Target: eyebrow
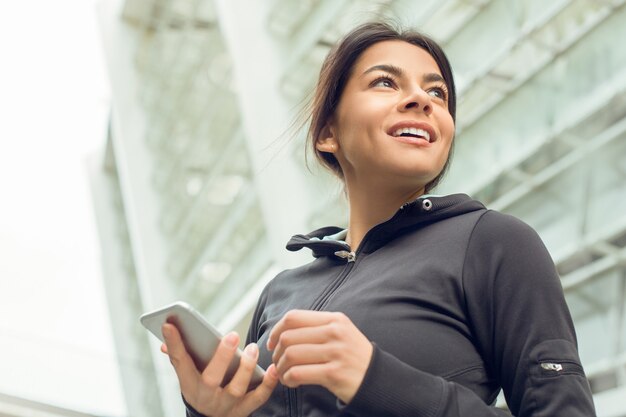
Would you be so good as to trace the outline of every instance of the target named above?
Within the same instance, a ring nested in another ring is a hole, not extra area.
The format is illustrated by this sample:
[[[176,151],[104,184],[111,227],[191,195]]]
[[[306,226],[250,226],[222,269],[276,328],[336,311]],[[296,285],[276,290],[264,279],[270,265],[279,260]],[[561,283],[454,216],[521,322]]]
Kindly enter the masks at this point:
[[[362,76],[375,71],[382,71],[387,72],[395,76],[400,77],[404,74],[404,71],[400,68],[393,65],[385,64],[379,64],[381,65],[376,65],[369,68],[365,71],[363,72]]]
[[[376,65],[369,68],[363,72],[362,76],[375,71],[382,71],[387,72],[395,76],[400,78],[404,75],[404,71],[400,68],[396,66],[388,64],[379,64],[381,65]],[[423,75],[423,82],[427,83],[436,82],[445,82],[444,78],[440,74],[436,73],[428,73]]]
[[[442,82],[446,84],[445,80],[440,74],[436,73],[428,73],[423,76],[423,81],[426,83],[438,82]]]

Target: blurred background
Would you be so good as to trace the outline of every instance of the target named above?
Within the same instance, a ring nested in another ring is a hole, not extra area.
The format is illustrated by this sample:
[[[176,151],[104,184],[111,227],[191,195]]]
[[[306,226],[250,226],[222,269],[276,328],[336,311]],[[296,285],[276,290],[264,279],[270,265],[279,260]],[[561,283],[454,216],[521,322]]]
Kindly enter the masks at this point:
[[[626,8],[623,0],[300,0],[64,0],[49,2],[34,0],[0,5],[0,47],[6,59],[0,69],[0,190],[0,417],[53,416],[184,416],[179,390],[168,360],[158,350],[159,343],[138,324],[140,314],[179,299],[191,303],[222,330],[236,329],[244,335],[259,292],[278,271],[308,261],[310,253],[288,253],[283,246],[292,235],[330,224],[346,225],[345,205],[340,184],[313,162],[306,168],[303,131],[293,124],[314,85],[323,58],[342,35],[359,23],[384,16],[429,34],[443,45],[453,65],[459,96],[455,155],[450,173],[435,193],[465,192],[490,207],[519,217],[538,230],[556,262],[578,334],[580,351],[601,417],[626,417],[626,47]]]

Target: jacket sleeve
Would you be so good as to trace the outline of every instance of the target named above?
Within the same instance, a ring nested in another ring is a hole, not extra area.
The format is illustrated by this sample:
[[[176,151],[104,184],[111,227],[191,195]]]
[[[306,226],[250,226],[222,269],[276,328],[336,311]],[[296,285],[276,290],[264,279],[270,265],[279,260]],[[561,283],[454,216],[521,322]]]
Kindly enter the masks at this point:
[[[265,286],[260,296],[251,320],[246,339],[246,345],[253,342],[257,342],[259,338],[259,325],[261,321],[261,317],[266,305],[268,296],[272,281]]]
[[[578,357],[575,332],[555,267],[545,247],[533,229],[515,218],[488,210],[479,220],[469,240],[462,276],[468,317],[476,343],[492,376],[499,381],[512,414],[518,417],[591,417],[596,416],[589,386]],[[344,410],[358,417],[380,416],[468,417],[511,416],[509,412],[486,404],[468,388],[412,367],[375,346],[371,362],[362,384],[351,403]]]

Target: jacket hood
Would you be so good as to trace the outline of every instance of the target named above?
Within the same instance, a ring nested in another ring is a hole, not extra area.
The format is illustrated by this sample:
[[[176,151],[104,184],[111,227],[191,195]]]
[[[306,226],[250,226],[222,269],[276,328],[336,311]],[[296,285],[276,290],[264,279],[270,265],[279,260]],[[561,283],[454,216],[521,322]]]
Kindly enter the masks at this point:
[[[389,241],[400,235],[424,226],[433,223],[474,211],[486,209],[484,205],[464,194],[454,194],[445,196],[432,196],[424,195],[413,201],[405,204],[388,220],[372,228],[366,235],[358,252],[370,253],[383,246]],[[298,234],[293,236],[285,247],[291,251],[297,251],[305,247],[311,249],[314,257],[329,256],[336,256],[337,251],[351,251],[350,246],[344,241],[337,238],[346,230],[339,227],[330,226],[315,230],[307,234]]]

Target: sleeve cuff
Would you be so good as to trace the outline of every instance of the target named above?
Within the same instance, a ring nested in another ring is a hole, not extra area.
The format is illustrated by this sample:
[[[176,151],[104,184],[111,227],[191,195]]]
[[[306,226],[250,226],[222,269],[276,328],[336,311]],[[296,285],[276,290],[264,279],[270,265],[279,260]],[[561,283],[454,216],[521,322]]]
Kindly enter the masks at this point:
[[[196,410],[187,402],[182,394],[181,395],[184,404],[186,408],[186,416],[189,417],[207,417],[206,415],[202,414]]]
[[[344,406],[341,402],[337,403],[341,410],[351,414],[366,417],[374,417],[382,415],[391,416],[402,416],[418,414],[424,416],[437,416],[440,409],[445,388],[443,380],[411,367],[373,344],[374,348],[371,361],[362,383],[351,402]]]

